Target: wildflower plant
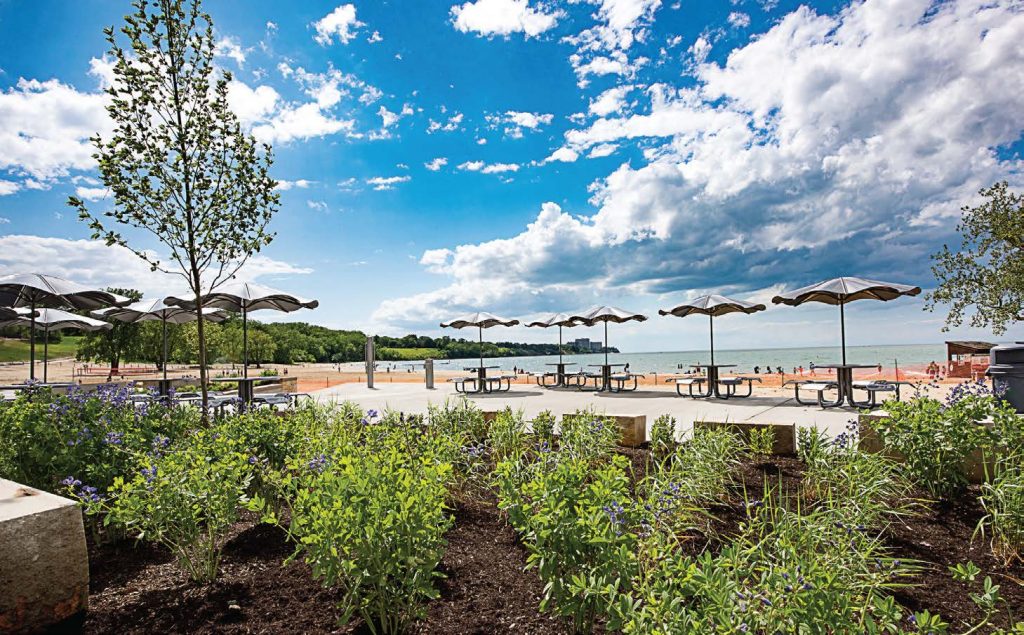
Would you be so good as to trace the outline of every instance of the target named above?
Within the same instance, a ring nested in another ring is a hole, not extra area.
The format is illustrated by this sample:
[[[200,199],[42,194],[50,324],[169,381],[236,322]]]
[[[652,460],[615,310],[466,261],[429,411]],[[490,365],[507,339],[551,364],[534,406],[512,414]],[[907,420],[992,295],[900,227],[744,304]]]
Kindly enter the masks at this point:
[[[656,458],[662,458],[672,453],[676,446],[675,432],[676,422],[675,418],[666,414],[656,418],[651,428],[651,449]]]
[[[993,552],[1008,565],[1015,560],[1024,560],[1024,448],[1015,453],[1004,456],[997,460],[994,466],[992,477],[982,484],[980,501],[986,513],[977,526],[976,533],[989,538]]]

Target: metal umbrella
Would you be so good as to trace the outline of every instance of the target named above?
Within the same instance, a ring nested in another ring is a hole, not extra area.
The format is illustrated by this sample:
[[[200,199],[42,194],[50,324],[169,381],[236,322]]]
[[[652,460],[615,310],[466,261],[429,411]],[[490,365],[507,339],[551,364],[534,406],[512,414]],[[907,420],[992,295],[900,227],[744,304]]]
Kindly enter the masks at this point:
[[[921,291],[920,287],[894,283],[883,282],[853,277],[839,277],[802,288],[773,297],[772,303],[794,306],[813,301],[833,305],[838,305],[840,309],[842,352],[842,363],[846,366],[845,319],[845,304],[858,300],[866,299],[888,301],[903,296],[917,296]]]
[[[286,312],[292,312],[303,308],[316,309],[320,303],[316,300],[310,300],[256,283],[239,281],[231,281],[220,286],[215,290],[202,295],[202,306],[227,310],[241,313],[243,318],[243,377],[247,378],[248,353],[247,334],[247,316],[250,311],[268,309]],[[164,299],[166,304],[194,310],[196,304],[194,299],[182,298],[171,296]]]
[[[197,318],[194,309],[186,309],[179,306],[169,306],[161,299],[139,301],[125,307],[116,307],[94,311],[94,315],[129,323],[157,320],[162,321],[162,358],[163,380],[167,381],[167,360],[168,356],[167,341],[167,324],[181,324],[193,321]],[[221,322],[227,318],[226,314],[219,309],[213,308],[204,308],[202,312],[204,319],[213,322]]]
[[[11,321],[23,324],[29,324],[32,329],[38,328],[44,331],[44,366],[43,383],[48,380],[48,340],[50,331],[72,328],[88,331],[102,330],[112,328],[109,323],[99,320],[79,315],[58,309],[47,308],[36,311],[36,317],[30,317],[31,310],[18,310],[20,317]]]
[[[527,327],[538,327],[547,328],[557,326],[559,330],[559,365],[563,360],[563,346],[562,331],[563,327],[573,327],[581,324],[580,320],[572,318],[567,313],[553,313],[545,317],[526,324]]]
[[[60,307],[69,306],[82,310],[93,310],[106,306],[123,306],[130,303],[131,299],[109,292],[92,288],[57,277],[44,274],[21,273],[0,276],[0,306],[17,308],[26,306],[33,315],[38,307]],[[35,318],[30,316],[30,379],[34,379],[35,347]]]
[[[591,327],[598,322],[604,322],[604,342],[605,366],[608,365],[608,322],[622,323],[630,321],[646,321],[647,317],[641,314],[610,306],[595,306],[580,314],[571,314],[569,317]]]
[[[766,306],[762,304],[757,304],[729,298],[724,296],[712,294],[699,297],[666,310],[659,310],[659,314],[664,316],[671,315],[678,317],[685,317],[692,314],[709,315],[710,341],[710,364],[714,366],[714,335],[713,330],[714,318],[719,316],[737,312],[748,314],[752,314],[756,312],[766,310]]]
[[[514,326],[520,323],[518,320],[505,318],[486,312],[477,312],[464,315],[447,322],[440,323],[441,328],[453,328],[460,329],[468,327],[477,327],[479,331],[480,355],[480,366],[483,367],[483,347],[482,332],[484,328],[490,328],[494,326]]]

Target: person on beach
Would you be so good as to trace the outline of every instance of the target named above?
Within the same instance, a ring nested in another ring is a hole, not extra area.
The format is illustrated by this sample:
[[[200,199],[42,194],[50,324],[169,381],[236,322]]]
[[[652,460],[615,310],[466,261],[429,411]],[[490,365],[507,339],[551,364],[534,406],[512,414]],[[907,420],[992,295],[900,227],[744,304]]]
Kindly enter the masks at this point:
[[[755,366],[754,369],[754,374],[760,374],[760,368],[759,366]]]

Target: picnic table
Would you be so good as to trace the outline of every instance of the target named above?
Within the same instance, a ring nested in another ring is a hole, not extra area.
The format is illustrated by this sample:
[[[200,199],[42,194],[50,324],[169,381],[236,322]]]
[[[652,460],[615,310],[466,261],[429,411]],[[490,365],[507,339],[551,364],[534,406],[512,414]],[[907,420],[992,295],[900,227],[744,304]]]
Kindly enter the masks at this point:
[[[238,396],[244,407],[252,403],[254,391],[254,386],[257,382],[267,380],[267,377],[223,377],[221,378],[212,378],[208,380],[211,383],[224,383],[237,382],[238,386]]]
[[[487,377],[487,371],[490,369],[498,369],[501,367],[497,365],[480,365],[478,366],[464,367],[463,370],[468,371],[475,372],[477,376],[476,387],[474,392],[489,392]]]
[[[874,406],[873,399],[863,402],[856,402],[853,392],[854,388],[853,371],[859,369],[877,368],[877,365],[852,364],[826,364],[814,366],[817,368],[836,370],[836,380],[832,382],[815,382],[823,385],[828,384],[834,386],[837,391],[837,398],[833,401],[825,401],[821,395],[824,390],[819,390],[819,405],[824,408],[831,408],[841,406],[844,402],[855,408],[864,408]]]
[[[600,376],[600,385],[597,389],[597,391],[609,391],[612,389],[611,382],[612,369],[618,367],[624,367],[628,364],[621,363],[623,364],[592,364],[587,366],[601,369]],[[581,389],[582,391],[583,384],[581,384]]]
[[[546,387],[562,387],[566,386],[566,367],[577,364],[574,362],[556,362],[554,363],[547,363],[546,366],[552,366],[556,367],[555,376],[556,374],[556,382],[550,385],[542,384]]]
[[[723,368],[733,368],[737,366],[736,364],[694,364],[690,366],[699,370],[705,370],[707,375],[707,392],[695,396],[705,398],[713,396],[721,399],[729,397],[727,388],[727,395],[723,397],[719,388],[720,375],[719,370]]]

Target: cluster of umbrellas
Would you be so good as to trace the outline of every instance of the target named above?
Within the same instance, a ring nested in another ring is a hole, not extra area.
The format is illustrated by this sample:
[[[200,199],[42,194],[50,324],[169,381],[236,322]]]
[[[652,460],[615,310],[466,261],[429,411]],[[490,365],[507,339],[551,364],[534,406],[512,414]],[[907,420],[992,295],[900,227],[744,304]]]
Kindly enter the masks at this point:
[[[46,356],[50,331],[71,328],[86,330],[111,329],[112,325],[105,320],[116,320],[129,323],[158,320],[163,323],[163,374],[167,380],[167,323],[180,324],[197,320],[195,299],[171,297],[132,303],[130,299],[102,290],[94,289],[54,276],[43,274],[11,274],[0,277],[0,327],[15,324],[28,324],[30,328],[30,379],[35,379],[35,330],[44,330],[44,383],[47,378]],[[243,317],[243,374],[247,377],[248,354],[247,337],[247,316],[249,311],[267,309],[289,312],[304,308],[317,308],[317,300],[307,300],[288,293],[250,282],[231,281],[204,295],[202,317],[210,322],[221,322],[227,318],[225,311],[241,312]],[[72,313],[59,307],[88,311],[101,320]]]
[[[851,277],[838,277],[772,297],[772,303],[796,307],[810,301],[840,306],[842,364],[846,365],[845,304],[864,299],[887,301],[903,296],[917,296],[921,291],[920,287]],[[578,314],[554,313],[526,323],[528,327],[559,327],[559,363],[562,361],[562,327],[589,326],[604,323],[605,334],[604,343],[605,364],[608,364],[608,322],[621,323],[632,321],[645,321],[647,316],[611,306],[597,306]],[[709,323],[711,364],[714,365],[714,318],[731,313],[752,314],[766,309],[765,304],[758,304],[719,295],[703,295],[668,309],[659,310],[659,315],[685,317],[691,315],[708,315]],[[495,326],[513,326],[519,324],[519,320],[503,318],[486,312],[469,314],[441,324],[442,328],[478,327],[480,334],[481,367],[483,364],[483,329]]]

